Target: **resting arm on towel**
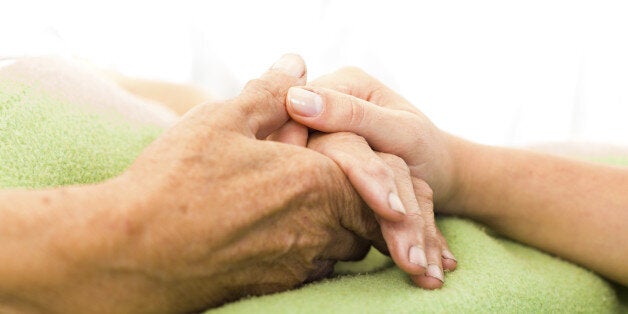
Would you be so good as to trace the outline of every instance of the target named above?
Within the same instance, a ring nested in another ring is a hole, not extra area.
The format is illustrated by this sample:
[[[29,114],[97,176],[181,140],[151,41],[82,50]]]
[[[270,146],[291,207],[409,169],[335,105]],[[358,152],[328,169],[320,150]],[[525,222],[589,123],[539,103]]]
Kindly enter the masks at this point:
[[[331,272],[335,261],[359,259],[365,255],[373,241],[383,246],[379,227],[372,213],[359,198],[340,169],[328,158],[311,150],[283,144],[259,140],[289,120],[283,103],[289,86],[305,83],[305,69],[301,62],[288,60],[247,85],[241,95],[225,104],[213,103],[196,107],[146,149],[126,172],[116,178],[100,184],[37,190],[0,190],[0,312],[93,313],[191,312],[213,306],[247,295],[285,290],[325,276]]]
[[[345,176],[332,160],[312,150],[263,140],[274,131],[282,132],[289,119],[284,107],[288,87],[305,84],[305,66],[298,56],[285,57],[259,79],[251,81],[237,98],[229,101],[199,105],[153,142],[121,176],[99,184],[35,190],[5,190],[0,192],[0,312],[133,312],[189,312],[217,305],[243,296],[285,290],[328,275],[337,260],[355,260],[364,256],[372,244],[385,251],[388,247],[401,268],[413,275],[425,277],[416,282],[427,288],[439,287],[442,283],[407,248],[424,232],[416,228],[436,229],[433,219],[423,224],[410,210],[416,210],[406,164],[401,159],[383,154],[376,156],[387,166],[394,166],[393,172],[383,172],[387,183],[397,184],[401,200],[391,197],[386,190],[383,199],[361,199]],[[365,151],[366,142],[353,143],[322,135],[317,141],[319,149],[332,142],[335,152],[347,154],[357,147]],[[375,216],[365,203],[374,205]],[[404,207],[409,209],[407,216],[400,212]],[[375,218],[390,224],[380,226]],[[433,246],[439,252],[443,241]],[[364,186],[357,186],[357,192],[364,191]]]
[[[423,179],[433,188],[435,205],[438,212],[466,216],[482,222],[505,235],[577,263],[623,285],[628,285],[628,181],[628,169],[604,166],[519,150],[478,145],[452,136],[439,130],[422,114],[404,99],[359,69],[347,68],[317,80],[306,87],[289,89],[287,107],[292,119],[304,125],[323,132],[353,132],[365,138],[374,150],[398,155],[406,161],[413,176]]]

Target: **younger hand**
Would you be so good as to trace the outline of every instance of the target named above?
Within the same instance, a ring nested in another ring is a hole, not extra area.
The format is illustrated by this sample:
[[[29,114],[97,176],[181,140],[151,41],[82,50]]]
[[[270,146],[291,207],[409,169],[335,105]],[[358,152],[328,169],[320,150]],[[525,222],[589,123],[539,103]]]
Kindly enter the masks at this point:
[[[386,248],[377,247],[380,251],[389,252],[396,264],[402,269],[411,275],[412,280],[419,286],[426,289],[440,288],[444,282],[443,269],[454,270],[457,264],[445,240],[435,223],[433,207],[432,190],[426,182],[411,175],[406,162],[398,156],[386,153],[374,152],[363,137],[347,132],[325,134],[316,132],[309,138],[308,147],[328,156],[338,164],[362,197],[377,215],[381,230],[388,247]],[[388,205],[379,201],[386,193],[386,187],[395,188],[406,211],[402,219],[396,220],[387,219],[379,213],[386,209]]]
[[[381,154],[374,152],[364,138],[350,132],[342,132],[324,135],[319,133],[308,140],[307,129],[299,123],[303,118],[295,118],[269,138],[302,146],[306,144],[311,148],[320,152],[334,160],[343,170],[362,197],[377,215],[388,247],[378,249],[390,252],[393,259],[400,268],[412,275],[413,280],[421,287],[432,289],[442,286],[444,278],[442,269],[454,270],[456,266],[456,261],[435,224],[433,210],[432,191],[427,183],[411,172],[406,161],[396,156],[402,152],[383,149]],[[287,101],[289,112],[298,107],[308,114],[324,107],[319,96],[304,89],[292,88]],[[329,110],[327,115],[319,118],[319,124],[305,124],[324,132],[351,131],[345,126],[353,121],[346,116],[338,116],[334,110]],[[370,129],[361,131],[389,134],[391,126],[396,123],[392,116],[382,125],[370,125]],[[330,95],[333,105],[349,96],[339,93]],[[335,82],[335,75],[330,76],[313,81],[313,85],[329,82]]]
[[[448,210],[447,204],[456,194],[456,168],[452,160],[456,138],[440,130],[423,114],[405,99],[360,69],[349,67],[321,77],[304,87],[294,87],[289,90],[287,110],[294,122],[325,133],[340,132],[351,132],[364,137],[374,150],[399,156],[407,163],[412,175],[426,181],[433,190],[435,203],[439,210]]]

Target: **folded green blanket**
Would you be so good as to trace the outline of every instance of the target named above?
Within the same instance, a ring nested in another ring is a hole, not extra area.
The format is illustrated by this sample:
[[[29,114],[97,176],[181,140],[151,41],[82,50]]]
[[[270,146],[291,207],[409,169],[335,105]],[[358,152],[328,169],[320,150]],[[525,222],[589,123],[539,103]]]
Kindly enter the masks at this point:
[[[445,286],[441,290],[427,291],[414,287],[403,273],[391,263],[390,259],[374,251],[363,261],[355,263],[340,263],[336,269],[338,275],[331,279],[309,284],[296,290],[266,296],[249,298],[212,310],[217,313],[265,312],[272,313],[335,313],[476,312],[569,312],[613,313],[627,310],[620,302],[627,299],[625,289],[616,287],[587,270],[524,245],[499,237],[483,226],[460,218],[440,217],[438,224],[459,261],[459,267],[455,272],[447,273]],[[41,187],[98,182],[121,173],[143,149],[161,132],[160,128],[143,125],[132,125],[114,114],[96,114],[63,98],[51,95],[34,86],[4,81],[0,83],[0,188],[25,187]],[[628,164],[628,159],[616,159],[615,162]]]

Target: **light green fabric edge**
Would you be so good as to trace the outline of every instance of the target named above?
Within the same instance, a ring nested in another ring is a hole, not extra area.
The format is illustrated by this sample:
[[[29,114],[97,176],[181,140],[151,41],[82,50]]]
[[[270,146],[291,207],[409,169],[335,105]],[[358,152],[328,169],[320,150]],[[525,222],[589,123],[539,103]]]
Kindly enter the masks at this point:
[[[252,298],[224,306],[208,313],[379,313],[507,313],[511,312],[526,313],[551,312],[572,313],[611,313],[619,311],[618,302],[613,289],[607,282],[586,270],[523,245],[493,236],[482,226],[466,220],[454,218],[440,218],[438,224],[459,261],[458,270],[446,274],[446,284],[441,290],[429,291],[416,288],[398,268],[390,267],[373,273],[349,275],[308,285],[296,290],[267,296]],[[388,258],[372,253],[369,259],[375,264],[388,263]]]
[[[88,107],[68,103],[40,91],[39,87],[0,81],[0,188],[21,187],[34,188],[99,182],[117,175],[130,165],[140,152],[162,132],[160,128],[147,126],[132,126],[114,113],[108,115],[94,114],[78,109]]]
[[[406,276],[390,263],[389,259],[374,251],[363,262],[342,264],[337,267],[339,277],[307,285],[299,289],[267,296],[245,299],[208,312],[223,313],[261,312],[268,313],[326,313],[439,312],[585,312],[608,313],[620,311],[616,293],[607,282],[586,270],[522,245],[495,236],[480,225],[459,218],[439,218],[438,223],[459,261],[459,269],[447,275],[447,285],[438,291],[425,291],[412,286]],[[77,108],[76,104],[70,104],[41,92],[36,87],[0,82],[0,188],[25,187],[31,188],[99,182],[122,172],[142,150],[162,131],[157,128],[130,126],[114,114],[107,116],[90,114]]]

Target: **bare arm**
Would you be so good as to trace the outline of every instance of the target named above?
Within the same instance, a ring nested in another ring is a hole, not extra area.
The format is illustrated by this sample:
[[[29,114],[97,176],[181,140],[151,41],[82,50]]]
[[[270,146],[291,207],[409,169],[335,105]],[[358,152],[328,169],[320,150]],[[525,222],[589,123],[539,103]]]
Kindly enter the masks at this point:
[[[213,100],[211,96],[206,90],[199,86],[188,84],[180,84],[162,81],[128,77],[116,72],[109,71],[104,74],[116,83],[120,87],[137,96],[157,102],[171,109],[180,115],[184,114],[196,105]]]
[[[527,151],[478,145],[454,139],[452,149],[456,167],[457,193],[447,205],[447,212],[467,216],[485,223],[500,232],[512,238],[539,248],[580,264],[624,285],[628,284],[628,268],[624,266],[628,256],[628,169],[594,164]]]
[[[377,222],[333,161],[318,153],[304,148],[261,140],[288,121],[284,101],[288,87],[305,82],[305,66],[298,56],[286,55],[261,77],[248,83],[240,96],[229,101],[199,105],[150,145],[122,175],[101,184],[42,190],[0,190],[0,312],[73,313],[165,313],[198,311],[249,295],[255,295],[285,290],[330,274],[336,261],[361,259],[371,246],[371,240],[383,243]]]
[[[347,68],[314,81],[311,86],[302,88],[311,92],[310,99],[318,97],[324,108],[314,115],[291,103],[287,107],[292,118],[300,123],[323,132],[353,132],[364,137],[375,150],[398,155],[406,161],[413,175],[426,181],[434,191],[435,207],[437,211],[467,216],[487,224],[507,236],[580,264],[624,285],[628,285],[628,269],[625,265],[628,255],[628,170],[582,162],[525,151],[476,145],[454,137],[438,129],[420,112],[404,99],[359,69]],[[307,103],[298,103],[301,108]]]
[[[45,312],[48,305],[61,299],[55,297],[55,291],[61,291],[70,297],[90,291],[80,283],[90,282],[93,278],[88,271],[103,261],[97,258],[105,256],[96,254],[103,233],[97,232],[100,221],[107,221],[104,216],[113,208],[117,198],[105,185],[73,187],[36,191],[22,190],[10,190],[0,191],[0,220],[2,224],[0,231],[0,266],[0,308],[2,312],[12,310],[20,312]],[[91,282],[92,287],[98,286],[95,282]],[[113,238],[106,242],[114,243]],[[86,267],[90,262],[96,264]]]

